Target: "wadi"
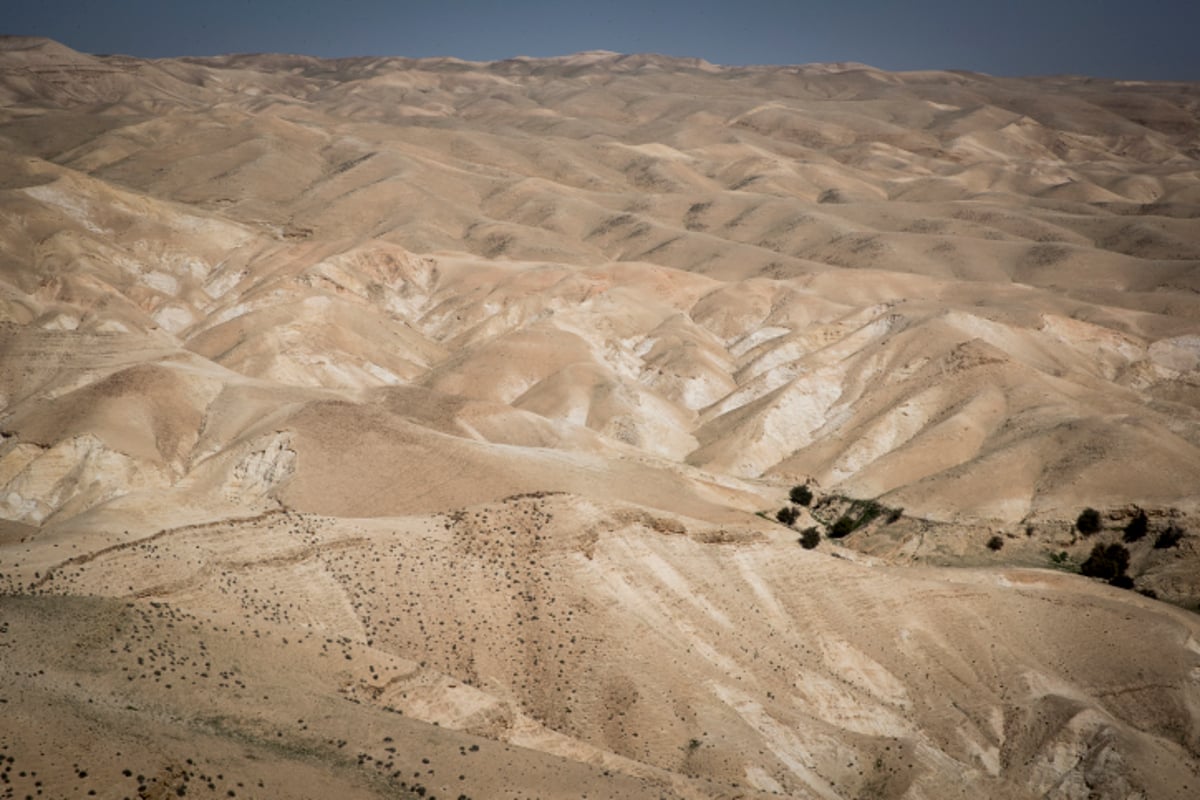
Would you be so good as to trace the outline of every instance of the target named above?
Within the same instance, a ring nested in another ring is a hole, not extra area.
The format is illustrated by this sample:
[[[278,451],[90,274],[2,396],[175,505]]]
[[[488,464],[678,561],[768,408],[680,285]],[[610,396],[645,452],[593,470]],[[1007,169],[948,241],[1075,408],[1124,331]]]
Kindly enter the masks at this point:
[[[500,61],[252,55],[151,60],[82,54],[45,38],[0,37],[0,797],[519,798],[1196,798],[1200,781],[1200,84],[881,70],[855,63],[730,68],[698,60],[602,52]]]

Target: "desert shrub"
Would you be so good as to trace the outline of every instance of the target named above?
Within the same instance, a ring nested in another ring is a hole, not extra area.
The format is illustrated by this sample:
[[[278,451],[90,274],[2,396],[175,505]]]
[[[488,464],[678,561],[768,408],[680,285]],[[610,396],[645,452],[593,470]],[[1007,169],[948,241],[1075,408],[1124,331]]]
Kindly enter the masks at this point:
[[[800,513],[794,508],[790,506],[784,506],[776,514],[776,519],[782,524],[790,526],[794,524]]]
[[[791,502],[801,506],[809,506],[813,498],[813,494],[807,485],[800,485],[792,488],[789,495]]]
[[[842,538],[850,534],[856,527],[855,521],[847,515],[842,515],[834,524],[829,532],[830,538]]]
[[[891,524],[894,523],[900,519],[903,513],[904,508],[891,508],[886,519],[887,524]]]
[[[1144,588],[1138,589],[1138,593],[1151,599],[1157,599],[1157,594],[1155,590],[1148,588]]]
[[[1154,549],[1165,549],[1178,546],[1178,542],[1183,538],[1184,532],[1181,528],[1172,525],[1159,533],[1153,545]]]
[[[1058,553],[1051,553],[1049,557],[1052,563],[1056,565],[1065,565],[1069,560],[1069,554],[1065,551],[1061,551]]]
[[[1120,588],[1133,590],[1135,586],[1133,579],[1127,575],[1122,574],[1114,577],[1108,581],[1110,585]]]
[[[803,531],[798,541],[804,549],[814,549],[820,544],[820,534],[817,527],[809,527]]]
[[[1138,515],[1125,526],[1123,534],[1123,540],[1128,543],[1132,543],[1141,539],[1145,536],[1148,531],[1148,521],[1147,516],[1144,510],[1139,510]]]
[[[998,535],[994,535],[986,543],[987,548],[993,551],[998,551],[1002,549],[1004,545],[1004,539]]]
[[[1101,520],[1099,511],[1093,508],[1088,507],[1081,512],[1076,521],[1076,527],[1079,532],[1086,536],[1096,533],[1101,530]]]
[[[1108,545],[1100,544],[1095,545],[1091,553],[1081,566],[1080,570],[1083,575],[1111,581],[1124,574],[1129,564],[1129,550],[1120,544],[1113,543]]]

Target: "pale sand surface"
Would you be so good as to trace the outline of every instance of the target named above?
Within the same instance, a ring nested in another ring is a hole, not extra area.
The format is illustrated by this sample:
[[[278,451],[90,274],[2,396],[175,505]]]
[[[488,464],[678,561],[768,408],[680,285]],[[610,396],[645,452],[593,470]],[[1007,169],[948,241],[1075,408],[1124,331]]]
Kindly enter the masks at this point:
[[[1193,798],[1200,792],[1200,158],[1200,88],[1065,77],[1020,80],[956,72],[889,73],[859,64],[727,69],[696,60],[603,53],[497,62],[263,55],[153,61],[84,55],[47,40],[2,37],[0,50],[0,797],[196,797]],[[795,527],[828,526],[862,497],[902,511],[807,551],[771,516],[803,481],[818,494]],[[1098,543],[1112,544],[1141,509],[1151,532],[1128,546],[1134,584],[1159,600],[1070,574]],[[1103,531],[1085,538],[1072,524],[1084,506],[1100,509]],[[1153,546],[1171,526],[1186,532],[1174,547]]]

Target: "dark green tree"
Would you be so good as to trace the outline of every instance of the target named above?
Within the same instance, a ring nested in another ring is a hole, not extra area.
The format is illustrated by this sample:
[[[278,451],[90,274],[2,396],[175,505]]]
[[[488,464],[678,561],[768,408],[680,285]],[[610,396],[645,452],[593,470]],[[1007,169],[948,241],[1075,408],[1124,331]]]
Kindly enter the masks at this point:
[[[1108,545],[1100,544],[1095,545],[1088,559],[1084,561],[1080,568],[1081,574],[1110,581],[1124,575],[1129,563],[1129,550],[1120,544],[1114,543]]]
[[[790,491],[789,498],[791,502],[804,507],[809,506],[813,498],[813,493],[806,484],[793,487]]]
[[[1139,514],[1129,522],[1124,529],[1123,536],[1124,541],[1130,543],[1137,541],[1143,538],[1148,531],[1148,521],[1147,516],[1144,510],[1139,510]]]
[[[1179,541],[1184,537],[1184,530],[1174,525],[1170,525],[1169,527],[1159,533],[1153,545],[1154,549],[1165,549],[1178,546]]]
[[[836,520],[829,532],[829,538],[842,538],[850,534],[855,528],[855,523],[853,519],[847,515],[844,515]]]
[[[1079,532],[1086,536],[1099,532],[1101,528],[1101,521],[1100,512],[1093,508],[1088,507],[1081,512],[1076,521],[1076,527]]]
[[[799,542],[804,549],[814,549],[820,544],[820,533],[816,527],[808,527],[802,533]]]

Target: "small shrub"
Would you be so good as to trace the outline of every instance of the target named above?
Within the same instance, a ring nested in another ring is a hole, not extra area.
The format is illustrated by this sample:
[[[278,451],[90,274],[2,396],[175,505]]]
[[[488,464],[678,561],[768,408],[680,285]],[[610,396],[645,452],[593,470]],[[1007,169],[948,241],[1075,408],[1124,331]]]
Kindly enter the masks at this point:
[[[1180,528],[1172,525],[1159,533],[1153,545],[1154,549],[1165,549],[1178,546],[1179,541],[1184,537],[1184,531]]]
[[[1083,562],[1080,569],[1081,573],[1086,576],[1099,578],[1110,581],[1124,575],[1129,563],[1129,550],[1120,544],[1113,543],[1107,545],[1099,544],[1095,545],[1087,560]]]
[[[803,531],[798,541],[804,549],[814,549],[820,544],[820,534],[817,527],[809,527]]]
[[[789,526],[793,525],[799,516],[799,512],[794,508],[790,506],[785,506],[776,513],[776,519],[783,524]]]
[[[886,519],[887,524],[892,524],[899,520],[903,514],[903,508],[891,508]]]
[[[1138,593],[1151,599],[1157,599],[1157,594],[1155,590],[1148,588],[1144,588],[1138,589]]]
[[[1141,539],[1145,536],[1148,531],[1148,521],[1147,516],[1144,510],[1139,510],[1138,515],[1125,526],[1123,533],[1123,540],[1128,543],[1132,543]]]
[[[994,535],[986,543],[987,548],[993,551],[998,551],[1002,549],[1004,545],[1004,539],[998,535]]]
[[[1076,521],[1076,527],[1079,532],[1086,536],[1099,532],[1101,528],[1101,519],[1099,511],[1093,508],[1088,507],[1081,512]]]
[[[844,515],[836,520],[829,533],[829,537],[837,539],[842,538],[850,534],[856,527],[855,522],[848,515]]]
[[[1107,582],[1114,587],[1132,590],[1135,585],[1133,579],[1127,575],[1123,574],[1115,576]]]
[[[1064,565],[1069,561],[1069,555],[1065,550],[1058,553],[1051,553],[1049,557],[1052,563],[1059,566]]]
[[[794,486],[790,491],[789,498],[792,503],[805,507],[809,506],[813,498],[813,494],[807,485]]]

